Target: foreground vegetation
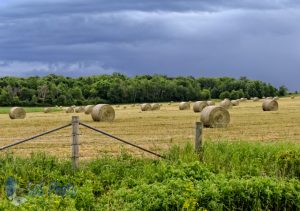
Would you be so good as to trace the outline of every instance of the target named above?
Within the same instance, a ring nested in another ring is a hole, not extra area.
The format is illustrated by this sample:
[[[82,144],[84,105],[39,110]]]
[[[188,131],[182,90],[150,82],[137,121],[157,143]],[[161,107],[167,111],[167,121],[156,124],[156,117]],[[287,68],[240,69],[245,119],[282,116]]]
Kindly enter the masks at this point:
[[[170,149],[166,155],[168,159],[164,160],[145,158],[135,158],[123,151],[119,156],[115,157],[106,156],[92,161],[82,161],[79,170],[74,173],[69,161],[61,160],[41,154],[32,154],[30,158],[17,158],[10,154],[2,155],[0,159],[0,210],[111,210],[194,210],[198,209],[203,210],[300,210],[300,146],[296,144],[279,143],[243,142],[223,142],[206,142],[200,155],[194,154],[192,145],[188,144],[183,149],[175,146]],[[14,181],[19,184],[12,189],[7,188]],[[13,204],[22,203],[17,207]]]
[[[71,78],[52,74],[45,77],[30,77],[26,78],[8,77],[0,78],[0,106],[33,106],[66,105],[82,105],[104,103],[132,103],[155,102],[202,100],[222,98],[236,99],[244,97],[250,98],[251,97],[274,96],[278,95],[283,96],[287,94],[287,90],[283,85],[278,89],[271,85],[257,80],[250,80],[245,77],[237,79],[227,77],[217,78],[171,77],[156,75],[153,76],[147,75],[138,76],[130,78],[118,73],[110,75],[103,75],[87,77]]]

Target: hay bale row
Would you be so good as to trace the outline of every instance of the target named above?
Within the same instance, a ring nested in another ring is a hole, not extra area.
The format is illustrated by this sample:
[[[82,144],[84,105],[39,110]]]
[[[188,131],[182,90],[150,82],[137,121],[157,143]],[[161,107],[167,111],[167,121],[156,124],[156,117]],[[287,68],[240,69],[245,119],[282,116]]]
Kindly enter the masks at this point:
[[[215,102],[213,101],[207,101],[208,106],[216,105],[215,104]]]
[[[233,100],[231,101],[232,105],[233,106],[238,106],[240,102],[239,100]]]
[[[80,106],[76,106],[78,107],[75,107],[74,111],[77,113],[83,113],[85,111],[84,107]]]
[[[147,103],[143,103],[141,106],[141,110],[144,111],[151,111],[152,109],[151,104]]]
[[[92,119],[95,121],[108,121],[110,122],[114,120],[115,118],[115,111],[112,106],[105,104],[99,104],[95,106],[94,106],[91,113]]]
[[[179,105],[179,110],[190,110],[190,103],[188,102],[181,102]]]
[[[228,111],[228,110],[223,107],[219,106],[208,106],[204,108],[201,113],[201,121],[205,127],[218,128],[227,127],[227,126],[230,122],[230,115]]]
[[[205,101],[198,101],[194,103],[193,106],[193,111],[196,112],[201,112],[207,105],[208,107],[208,103]]]
[[[24,108],[20,107],[14,107],[10,109],[9,115],[10,119],[24,119],[26,116],[26,112]]]
[[[160,110],[161,105],[157,103],[153,103],[151,104],[147,103],[143,103],[142,105],[141,103],[141,111],[147,111],[156,110]]]
[[[157,103],[153,103],[152,105],[151,103],[151,110],[160,110],[161,105]]]
[[[88,105],[84,107],[84,113],[88,115],[91,114],[94,107],[94,105]]]
[[[232,108],[232,104],[230,100],[228,99],[223,99],[225,100],[221,101],[220,106],[226,109],[228,109]]]
[[[259,101],[259,98],[258,97],[254,97],[253,100],[253,102],[255,102]]]
[[[75,111],[73,107],[66,107],[65,110],[66,113],[74,113]]]
[[[48,113],[52,112],[52,108],[48,107],[47,107],[45,108],[44,109],[44,113]]]
[[[277,101],[272,99],[267,99],[263,101],[262,107],[263,111],[277,111],[279,106]]]

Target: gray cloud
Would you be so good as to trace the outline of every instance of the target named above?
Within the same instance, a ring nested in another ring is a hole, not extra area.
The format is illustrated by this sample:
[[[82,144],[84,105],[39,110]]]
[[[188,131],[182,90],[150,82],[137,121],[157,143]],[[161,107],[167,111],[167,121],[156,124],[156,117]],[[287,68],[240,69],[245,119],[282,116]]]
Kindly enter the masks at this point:
[[[14,0],[0,6],[0,62],[0,75],[24,75],[56,73],[75,76],[89,74],[109,73],[113,71],[118,71],[131,75],[149,73],[157,73],[173,75],[214,76],[227,76],[238,77],[244,75],[254,79],[259,79],[274,83],[276,85],[286,84],[291,90],[300,89],[296,79],[300,77],[298,69],[300,62],[300,30],[298,26],[300,19],[300,10],[298,1],[279,0],[251,1],[226,0],[195,1],[171,0],[161,1],[156,0],[143,2],[135,0],[114,1],[76,0],[52,1]]]

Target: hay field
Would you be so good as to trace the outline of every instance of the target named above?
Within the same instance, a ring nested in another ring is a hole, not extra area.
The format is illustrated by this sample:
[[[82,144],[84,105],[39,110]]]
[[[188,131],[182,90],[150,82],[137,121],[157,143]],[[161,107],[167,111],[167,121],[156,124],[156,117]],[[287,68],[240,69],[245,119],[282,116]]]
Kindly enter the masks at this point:
[[[0,146],[14,142],[62,125],[71,122],[71,115],[78,115],[83,122],[151,150],[159,152],[175,144],[183,145],[189,142],[193,143],[195,122],[200,120],[200,113],[195,113],[191,110],[187,110],[179,111],[178,107],[179,103],[173,103],[169,105],[165,102],[159,111],[153,111],[141,112],[140,106],[122,105],[119,107],[114,106],[116,113],[116,119],[113,123],[93,122],[91,116],[83,113],[77,114],[67,114],[63,112],[48,113],[46,114],[41,112],[27,113],[26,120],[10,120],[7,114],[0,114]],[[279,100],[279,110],[274,112],[262,112],[262,101],[257,102],[249,101],[240,103],[240,105],[229,110],[231,117],[231,121],[229,127],[221,129],[217,129],[205,128],[203,134],[204,140],[253,141],[274,142],[272,141],[300,143],[300,97],[295,99],[283,98]],[[19,145],[9,150],[16,154],[25,156],[37,151],[44,151],[50,154],[63,158],[70,158],[71,128],[68,128],[55,133],[24,144]],[[117,154],[124,148],[133,153],[140,155],[144,153],[133,148],[129,147],[109,138],[84,128],[81,125],[80,132],[80,156],[85,159],[93,158],[107,154]]]

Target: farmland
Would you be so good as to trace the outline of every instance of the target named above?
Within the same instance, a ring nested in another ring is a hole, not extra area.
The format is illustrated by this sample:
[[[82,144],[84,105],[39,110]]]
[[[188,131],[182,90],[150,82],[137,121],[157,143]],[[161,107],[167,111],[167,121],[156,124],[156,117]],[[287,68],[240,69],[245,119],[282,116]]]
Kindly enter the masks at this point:
[[[70,157],[70,148],[71,132],[69,128],[25,144],[20,145],[1,153],[0,162],[0,209],[17,209],[9,200],[5,199],[5,183],[11,175],[18,183],[18,196],[25,197],[27,202],[18,207],[27,210],[66,210],[179,210],[183,209],[190,210],[283,210],[281,209],[294,210],[300,209],[300,129],[300,99],[281,98],[279,102],[279,110],[272,112],[262,112],[261,102],[241,102],[239,106],[230,109],[231,121],[227,128],[207,128],[203,130],[204,147],[200,155],[193,153],[194,123],[199,120],[199,114],[190,110],[178,111],[178,103],[163,103],[161,110],[141,112],[139,106],[127,105],[114,106],[116,113],[115,122],[93,122],[90,116],[82,113],[77,114],[81,121],[166,156],[167,160],[161,160],[143,153],[134,148],[123,145],[113,140],[80,127],[80,169],[74,173],[71,168]],[[7,114],[0,114],[1,126],[1,146],[65,124],[70,122],[72,114],[67,114],[62,111],[52,113],[32,112],[23,120],[10,120]],[[60,189],[53,192],[53,180]],[[67,191],[62,192],[61,187],[67,187]]]
[[[139,106],[126,105],[122,105],[118,107],[114,106],[116,111],[116,117],[115,121],[111,123],[103,122],[93,122],[91,117],[82,113],[77,114],[83,122],[149,149],[159,152],[169,148],[172,145],[182,145],[193,142],[195,121],[199,121],[200,117],[199,113],[195,113],[191,110],[183,111],[178,111],[178,102],[171,105],[164,103],[160,111],[141,112]],[[208,140],[219,141],[223,140],[230,141],[240,141],[287,142],[300,143],[300,132],[299,128],[300,122],[300,98],[293,99],[285,98],[279,100],[280,109],[275,112],[263,112],[261,108],[261,102],[241,102],[239,106],[230,109],[231,121],[229,127],[219,129],[205,128],[203,134],[204,140]],[[22,120],[10,120],[7,114],[0,114],[1,123],[1,132],[0,143],[3,145],[34,135],[70,122],[72,114],[67,114],[62,111],[46,114],[41,112],[27,113],[26,119]],[[44,137],[32,142],[17,146],[11,150],[17,154],[28,155],[32,152],[42,150],[52,155],[60,157],[69,157],[71,133],[69,127],[57,133]],[[95,133],[84,128],[80,128],[80,155],[84,158],[94,158],[106,154],[118,154],[122,148],[126,148],[130,152],[137,154],[142,153],[130,147],[123,146],[113,140]]]

